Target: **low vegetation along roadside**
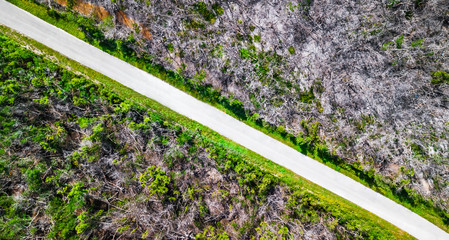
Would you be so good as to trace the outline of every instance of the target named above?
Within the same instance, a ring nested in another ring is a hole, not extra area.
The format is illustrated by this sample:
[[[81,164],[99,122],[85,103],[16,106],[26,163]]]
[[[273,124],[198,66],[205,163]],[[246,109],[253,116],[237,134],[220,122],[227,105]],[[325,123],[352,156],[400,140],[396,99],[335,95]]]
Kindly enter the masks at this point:
[[[385,221],[243,148],[214,133],[208,129],[177,114],[103,76],[73,62],[33,41],[1,27],[0,44],[0,182],[0,239],[43,237],[57,239],[109,239],[115,236],[124,239],[144,238],[149,239],[192,237],[199,239],[249,239],[253,237],[279,239],[297,238],[344,239],[410,239],[411,237]],[[29,49],[51,55],[58,65],[34,53]],[[29,48],[20,47],[16,41]]]
[[[246,111],[240,101],[226,98],[210,86],[200,85],[201,75],[196,76],[196,79],[188,79],[183,77],[181,72],[168,71],[161,66],[151,62],[152,57],[143,53],[136,53],[133,49],[135,41],[132,37],[126,40],[119,41],[106,38],[93,19],[80,16],[71,11],[63,12],[58,12],[52,9],[48,9],[33,2],[18,0],[9,0],[9,1],[52,24],[93,45],[142,69],[203,101],[207,102],[244,122],[249,125],[279,140],[305,154],[345,174],[378,192],[403,205],[447,231],[449,223],[449,214],[431,201],[424,198],[415,191],[403,186],[398,186],[383,176],[374,172],[365,170],[362,165],[357,162],[350,164],[330,153],[326,145],[318,135],[318,127],[317,123],[302,121],[302,125],[305,130],[302,134],[295,136],[289,133],[281,126],[273,126],[261,120],[257,115]]]

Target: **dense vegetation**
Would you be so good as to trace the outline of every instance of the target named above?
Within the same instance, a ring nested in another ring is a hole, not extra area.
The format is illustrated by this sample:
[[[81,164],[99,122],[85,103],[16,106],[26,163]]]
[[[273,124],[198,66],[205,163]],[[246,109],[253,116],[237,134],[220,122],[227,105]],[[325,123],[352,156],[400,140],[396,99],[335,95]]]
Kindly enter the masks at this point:
[[[337,156],[336,148],[332,148],[324,139],[322,133],[323,125],[316,118],[317,113],[312,113],[312,117],[307,116],[296,124],[302,131],[294,132],[284,126],[267,122],[264,117],[255,111],[248,109],[243,102],[231,95],[225,96],[226,92],[217,90],[208,80],[210,72],[203,69],[196,72],[189,77],[187,65],[182,65],[175,71],[167,70],[165,65],[158,60],[158,56],[151,55],[136,31],[129,33],[125,38],[115,39],[106,36],[117,27],[121,33],[119,24],[115,25],[110,18],[102,21],[91,18],[82,17],[75,12],[40,7],[32,2],[17,0],[10,1],[105,51],[141,68],[204,101],[208,102],[250,125],[264,132],[269,134],[304,153],[353,178],[409,208],[443,228],[447,229],[449,215],[440,200],[436,199],[427,199],[414,189],[420,182],[416,179],[420,176],[413,167],[397,165],[397,173],[391,173],[389,177],[384,176],[368,165],[376,163],[373,159],[365,163]],[[266,86],[295,89],[291,82],[286,81],[278,76],[290,70],[283,68],[287,58],[276,51],[258,51],[255,47],[261,40],[261,36],[254,33],[255,26],[244,26],[246,35],[242,33],[235,36],[238,41],[234,41],[238,49],[238,59],[254,65],[252,70],[257,71],[258,80]],[[221,5],[213,4],[208,7],[204,2],[200,1],[192,5],[192,14],[199,16],[187,18],[186,23],[192,34],[212,34],[207,30],[223,13]],[[314,79],[308,90],[297,89],[298,97],[302,103],[307,105],[303,110],[317,107],[319,113],[323,111],[319,97],[325,90],[322,79]],[[356,128],[358,133],[364,133],[372,130],[374,126],[381,126],[373,115],[367,114],[357,118],[345,119],[346,123]],[[413,153],[413,157],[420,157],[422,161],[429,156],[423,146],[419,144],[408,142]],[[207,56],[215,59],[221,59],[226,55],[222,45],[217,45],[210,49]],[[386,45],[382,51],[393,51],[392,48],[403,49],[404,41],[404,35]],[[440,86],[446,82],[447,74],[442,71],[433,72],[432,84]],[[338,149],[351,149],[354,145],[354,138],[344,137],[339,144]],[[166,43],[167,51],[187,61],[182,50],[178,54],[172,42]],[[434,181],[436,190],[444,192],[447,182],[444,177]],[[337,115],[346,116],[343,108],[338,108],[332,115],[332,124],[339,125]],[[307,10],[308,6],[288,5],[289,11],[293,12]],[[221,70],[228,75],[234,68],[227,63]],[[417,40],[410,44],[418,51],[424,42]],[[296,49],[290,45],[288,49],[289,55],[295,55]],[[380,139],[384,134],[372,134],[369,139]],[[444,165],[443,159],[438,159],[438,166]],[[196,36],[190,36],[186,41],[195,40]],[[440,136],[443,140],[446,136],[443,132]],[[429,133],[432,140],[435,133]],[[387,160],[381,163],[390,164]],[[261,96],[253,95],[254,99]],[[341,126],[342,130],[348,126]],[[246,73],[251,71],[247,69]]]
[[[153,239],[191,237],[202,239],[237,239],[264,238],[283,239],[294,238],[347,239],[364,238],[387,239],[408,237],[384,222],[329,194],[321,197],[310,183],[295,181],[291,184],[252,164],[242,155],[207,137],[201,129],[192,130],[169,119],[164,114],[129,100],[84,76],[77,75],[22,47],[4,35],[0,35],[0,183],[0,239],[43,237],[53,239],[109,239],[115,236],[124,239]]]

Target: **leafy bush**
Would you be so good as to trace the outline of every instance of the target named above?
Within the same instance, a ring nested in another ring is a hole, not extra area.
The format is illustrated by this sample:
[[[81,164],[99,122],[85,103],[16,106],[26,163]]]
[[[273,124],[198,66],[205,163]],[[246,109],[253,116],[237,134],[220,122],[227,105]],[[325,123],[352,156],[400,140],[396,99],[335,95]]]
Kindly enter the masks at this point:
[[[448,83],[449,83],[449,73],[447,73],[444,71],[437,71],[433,73],[432,74],[432,79],[431,83],[437,85]]]
[[[195,239],[202,240],[228,240],[230,239],[226,232],[225,232],[222,230],[215,229],[214,227],[210,226],[209,227],[204,230],[204,231],[199,233],[195,235]]]
[[[292,55],[296,54],[294,53],[296,52],[294,47],[292,46],[291,45],[288,49],[289,53]]]
[[[201,15],[205,20],[211,23],[214,23],[216,19],[216,14],[215,16],[214,12],[210,11],[207,6],[203,1],[200,1],[196,3],[195,2],[194,7],[195,11]],[[213,5],[213,8],[215,12],[219,15],[223,14],[223,9],[218,5]]]
[[[424,39],[418,39],[414,41],[411,43],[411,46],[415,48],[416,47],[423,47]]]
[[[180,193],[177,191],[176,186],[173,179],[164,172],[166,171],[161,170],[160,167],[157,168],[154,166],[148,168],[145,172],[141,174],[139,178],[139,183],[140,181],[142,187],[149,189],[150,195],[156,194],[159,199],[167,201],[175,201]]]
[[[396,47],[399,49],[401,49],[404,42],[404,35],[399,36],[395,41],[396,43]]]
[[[12,196],[4,196],[0,195],[0,239],[16,239],[21,236],[22,236],[26,233],[26,229],[29,225],[30,217],[24,210],[17,206]]]
[[[48,211],[53,218],[54,224],[48,236],[51,238],[76,239],[79,239],[76,228],[78,224],[78,217],[75,213],[76,209],[81,209],[85,204],[84,195],[88,192],[84,189],[84,185],[81,181],[72,185],[70,192],[66,195],[66,199],[62,200],[61,198],[55,197],[50,203],[50,207]],[[64,191],[60,191],[61,195],[65,193]],[[87,227],[83,226],[83,230]]]
[[[25,175],[27,179],[28,185],[29,188],[33,191],[39,191],[41,187],[43,181],[42,178],[43,174],[46,169],[44,169],[43,164],[39,164],[31,168],[26,170]]]

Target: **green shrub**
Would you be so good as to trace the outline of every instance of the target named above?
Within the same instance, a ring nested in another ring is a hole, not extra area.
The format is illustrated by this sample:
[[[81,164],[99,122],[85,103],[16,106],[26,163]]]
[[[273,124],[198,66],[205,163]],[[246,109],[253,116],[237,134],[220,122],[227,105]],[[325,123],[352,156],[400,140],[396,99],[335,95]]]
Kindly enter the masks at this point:
[[[47,237],[53,238],[60,239],[80,239],[77,235],[78,216],[75,214],[75,210],[80,209],[85,205],[85,201],[84,197],[87,191],[84,188],[84,184],[81,182],[77,182],[71,186],[71,190],[66,196],[66,201],[58,197],[53,198],[50,203],[50,207],[48,211],[51,216],[54,223],[53,227]],[[63,194],[64,190],[59,193]]]
[[[396,44],[396,47],[399,49],[401,49],[404,42],[404,35],[402,35],[395,40]]]
[[[152,166],[153,167],[148,167],[146,171],[140,175],[139,180],[142,187],[149,189],[150,195],[156,194],[159,199],[167,201],[175,201],[180,193],[177,191],[176,186],[174,180],[158,167]]]
[[[212,8],[215,12],[217,16],[222,16],[224,14],[224,10],[219,4],[215,3],[212,6]]]
[[[291,45],[288,49],[289,53],[292,55],[296,54],[294,53],[296,52],[294,47],[292,46]]]
[[[423,47],[424,39],[418,39],[414,41],[411,43],[411,46],[415,48],[416,47]]]
[[[17,207],[13,198],[9,196],[0,196],[0,239],[18,239],[25,236],[27,228],[29,224],[31,218],[22,209]]]
[[[383,45],[381,49],[383,50],[387,50],[391,49],[394,45],[395,44],[391,41],[388,41],[384,44]]]
[[[83,129],[89,127],[98,120],[98,119],[94,117],[95,118],[79,117],[77,121],[79,125],[80,128]]]
[[[200,1],[196,3],[195,2],[194,7],[195,11],[201,15],[205,20],[211,23],[214,23],[216,19],[216,14],[215,16],[214,12],[210,11],[207,6],[203,1]],[[221,8],[218,7],[220,6],[215,6],[218,12],[222,14],[223,12]],[[215,9],[214,10],[215,12]]]
[[[25,175],[27,180],[28,186],[31,190],[35,191],[39,191],[43,182],[42,177],[43,174],[46,169],[44,169],[44,165],[43,164],[39,164],[31,168],[26,170]]]
[[[66,7],[69,11],[70,10],[76,5],[76,0],[67,0],[67,4]]]
[[[230,239],[226,232],[225,232],[222,230],[217,229],[211,226],[208,227],[201,232],[200,232],[195,235],[195,239],[202,240],[228,240]]]
[[[431,83],[436,85],[445,84],[449,83],[449,73],[447,73],[444,71],[437,71],[432,73],[432,79]]]
[[[99,141],[104,137],[104,133],[105,129],[102,123],[100,123],[98,124],[92,128],[92,133],[89,137],[90,140],[95,141]]]
[[[167,46],[167,48],[171,54],[174,50],[174,48],[173,43],[169,43]]]
[[[245,48],[242,48],[238,51],[240,51],[240,57],[243,59],[248,59],[252,56],[251,55],[249,50]]]
[[[315,98],[315,96],[313,92],[313,90],[311,87],[308,91],[300,92],[299,97],[300,101],[304,103],[312,103]]]
[[[189,132],[185,131],[184,131],[177,137],[178,143],[179,145],[183,145],[187,143],[187,144],[191,145],[193,142],[193,137]]]

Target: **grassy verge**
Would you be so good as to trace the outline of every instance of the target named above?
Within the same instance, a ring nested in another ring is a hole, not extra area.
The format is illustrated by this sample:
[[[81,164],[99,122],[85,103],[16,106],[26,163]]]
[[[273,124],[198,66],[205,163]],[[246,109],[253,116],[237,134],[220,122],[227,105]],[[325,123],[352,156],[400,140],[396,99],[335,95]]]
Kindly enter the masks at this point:
[[[54,60],[56,59],[59,65],[71,69],[75,72],[82,74],[104,85],[104,89],[110,90],[124,99],[130,99],[141,106],[155,110],[169,121],[174,121],[193,131],[199,132],[211,142],[232,150],[238,154],[247,164],[276,176],[281,182],[294,189],[306,189],[316,201],[314,204],[320,205],[326,212],[331,212],[334,217],[338,219],[348,228],[363,231],[370,236],[376,239],[412,239],[412,237],[389,223],[378,217],[340,197],[296,175],[290,171],[232,142],[209,129],[173,111],[146,97],[141,95],[103,75],[83,66],[76,62],[69,59],[46,47],[39,43],[22,36],[1,25],[0,30],[9,37],[30,48],[41,52]]]
[[[270,125],[244,109],[242,103],[237,100],[232,100],[224,97],[210,86],[200,85],[197,81],[185,78],[179,73],[164,69],[162,66],[152,63],[151,56],[139,56],[128,46],[136,41],[132,38],[119,42],[105,38],[99,29],[95,27],[95,22],[91,19],[80,17],[70,12],[62,14],[44,7],[33,2],[21,0],[8,0],[12,3],[46,21],[91,44],[137,67],[142,69],[199,99],[212,105],[232,116],[299,151],[304,154],[309,156],[346,175],[410,209],[414,212],[427,219],[444,230],[449,232],[449,215],[430,201],[425,199],[413,190],[405,188],[398,189],[396,185],[388,181],[382,176],[371,171],[364,170],[360,164],[350,164],[330,153],[324,143],[320,141],[317,135],[317,126],[312,123],[302,122],[303,126],[309,130],[304,135],[294,136],[286,132],[284,128]]]

